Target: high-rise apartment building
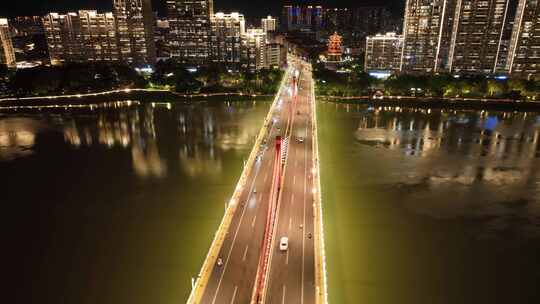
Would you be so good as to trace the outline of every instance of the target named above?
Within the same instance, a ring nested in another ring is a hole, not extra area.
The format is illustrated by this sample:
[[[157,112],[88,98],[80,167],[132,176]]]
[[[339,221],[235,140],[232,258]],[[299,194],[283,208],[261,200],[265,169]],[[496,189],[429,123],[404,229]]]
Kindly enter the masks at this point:
[[[56,65],[68,62],[80,62],[84,61],[82,45],[79,15],[76,13],[61,14],[55,13],[50,13],[43,17],[43,24],[45,32],[51,64]]]
[[[118,61],[120,59],[115,21],[113,14],[109,12],[101,14],[94,11],[84,10],[86,11],[79,11],[78,16],[80,27],[75,30],[80,31],[81,46],[81,50],[83,50],[84,58],[89,61]]]
[[[286,50],[283,45],[278,43],[273,42],[271,43],[267,43],[266,48],[266,67],[271,68],[278,68],[284,66],[286,63],[287,54]]]
[[[284,30],[289,31],[307,29],[314,30],[318,30],[322,28],[323,22],[323,7],[316,5],[284,5],[282,12],[282,16],[281,25]]]
[[[113,62],[121,60],[119,52],[115,21],[112,13],[99,13],[87,10],[76,13],[61,14],[51,13],[43,17],[43,22],[50,56],[51,64],[55,65],[67,62],[96,62],[100,61],[109,62]]]
[[[407,0],[406,3],[403,33],[404,37],[404,45],[401,58],[401,70],[408,72],[437,72],[446,71],[448,64],[448,56],[451,37],[451,30],[453,25],[452,20],[454,16],[455,2],[464,0]]]
[[[374,36],[368,36],[366,39],[365,64],[365,72],[374,71],[386,71],[395,72],[399,71],[400,65],[401,54],[403,46],[403,36],[392,32],[384,34],[378,34]]]
[[[113,0],[113,12],[116,24],[116,28],[118,40],[118,44],[121,60],[128,63],[137,64],[154,64],[156,60],[156,51],[154,39],[154,19],[151,4],[151,0]]]
[[[167,0],[167,12],[170,26],[169,37],[169,44],[171,56],[183,62],[197,64],[202,64],[208,61],[211,55],[211,17],[213,14],[213,0]]]
[[[245,33],[245,20],[243,15],[238,13],[225,14],[223,13],[217,13],[211,17],[211,41],[210,45],[211,49],[211,60],[214,62],[224,63],[230,67],[239,67],[242,60],[242,40]]]
[[[16,60],[12,41],[9,26],[8,20],[4,18],[0,18],[0,64],[6,65],[11,68],[16,67]]]
[[[348,22],[352,25],[353,31],[357,32],[361,35],[370,35],[380,33],[387,31],[394,31],[396,26],[397,21],[393,19],[389,10],[383,6],[375,6],[371,7],[361,7],[352,9],[352,13],[350,15],[352,19]]]
[[[277,24],[276,19],[269,15],[265,18],[261,19],[261,26],[267,33],[270,32],[275,32],[277,29]]]
[[[448,68],[449,71],[459,73],[495,73],[497,70],[498,62],[502,54],[501,49],[503,46],[503,31],[508,20],[508,9],[510,0],[462,0],[457,2],[453,22],[449,53]]]
[[[349,8],[323,8],[323,26],[324,30],[331,33],[338,32],[350,34],[354,30],[353,17],[353,10]]]
[[[519,0],[515,16],[513,29],[508,53],[507,68],[510,74],[526,77],[540,74],[540,5],[538,1],[524,0]]]
[[[149,0],[113,0],[114,12],[100,13],[93,10],[82,10],[77,13],[60,14],[51,12],[42,19],[51,62],[54,65],[69,62],[78,62],[95,61],[111,62],[120,61],[135,65],[154,64],[156,60],[156,53],[154,40],[152,11]]]
[[[259,28],[253,28],[247,30],[244,39],[244,49],[246,53],[247,68],[252,71],[259,70],[267,67],[267,53],[266,55],[267,50],[266,46],[267,34],[263,29]]]

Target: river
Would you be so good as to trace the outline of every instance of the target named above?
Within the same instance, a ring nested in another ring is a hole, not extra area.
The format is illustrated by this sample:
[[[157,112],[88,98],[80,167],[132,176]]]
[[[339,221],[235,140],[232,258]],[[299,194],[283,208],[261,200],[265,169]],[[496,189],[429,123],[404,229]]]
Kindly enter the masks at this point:
[[[270,105],[267,101],[244,101],[183,104],[121,102],[89,108],[45,109],[0,111],[0,174],[3,232],[4,276],[9,281],[7,289],[16,295],[9,303],[115,303],[184,303],[191,289],[191,278],[197,275],[242,169],[243,161],[247,158]]]
[[[540,145],[540,113],[469,111],[449,111],[429,109],[385,108],[320,102],[318,110],[322,189],[325,221],[330,303],[408,304],[431,303],[540,303]]]

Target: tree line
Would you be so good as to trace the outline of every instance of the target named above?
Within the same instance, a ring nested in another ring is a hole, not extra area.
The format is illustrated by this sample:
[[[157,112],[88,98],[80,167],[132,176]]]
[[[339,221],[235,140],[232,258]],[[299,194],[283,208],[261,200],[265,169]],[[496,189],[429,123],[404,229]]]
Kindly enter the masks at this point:
[[[153,74],[141,74],[130,66],[118,63],[69,63],[58,66],[41,66],[27,69],[9,70],[4,66],[0,66],[0,96],[11,96],[20,97],[94,93],[118,89],[141,88],[167,89],[175,92],[188,94],[201,93],[222,93],[272,94],[276,92],[283,74],[282,70],[262,70],[255,72],[244,72],[227,70],[223,65],[210,65],[196,68],[196,69],[172,60],[157,62]]]
[[[493,77],[478,75],[468,75],[456,76],[448,74],[424,75],[400,74],[393,75],[384,80],[377,79],[364,72],[359,66],[350,65],[340,73],[326,69],[323,64],[318,64],[314,70],[314,75],[317,80],[317,94],[321,96],[341,96],[345,97],[356,96],[369,96],[378,91],[390,96],[408,96],[454,98],[492,98],[529,100],[534,101],[540,99],[540,81],[519,78]]]

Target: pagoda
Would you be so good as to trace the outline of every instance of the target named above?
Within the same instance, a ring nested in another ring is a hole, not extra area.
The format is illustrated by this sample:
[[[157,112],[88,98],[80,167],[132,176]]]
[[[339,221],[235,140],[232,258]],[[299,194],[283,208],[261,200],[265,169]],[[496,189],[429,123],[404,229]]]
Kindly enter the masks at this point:
[[[334,34],[330,36],[328,40],[327,61],[332,62],[341,62],[342,60],[342,37],[335,32]]]

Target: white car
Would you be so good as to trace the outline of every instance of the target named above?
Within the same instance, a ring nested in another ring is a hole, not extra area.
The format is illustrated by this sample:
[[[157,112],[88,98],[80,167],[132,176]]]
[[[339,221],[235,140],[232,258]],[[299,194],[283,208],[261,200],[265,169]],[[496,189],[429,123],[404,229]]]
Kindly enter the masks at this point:
[[[301,137],[299,137],[298,140],[299,143],[303,143],[304,141],[305,140]]]
[[[287,251],[288,249],[288,237],[282,237],[280,240],[280,251]]]

